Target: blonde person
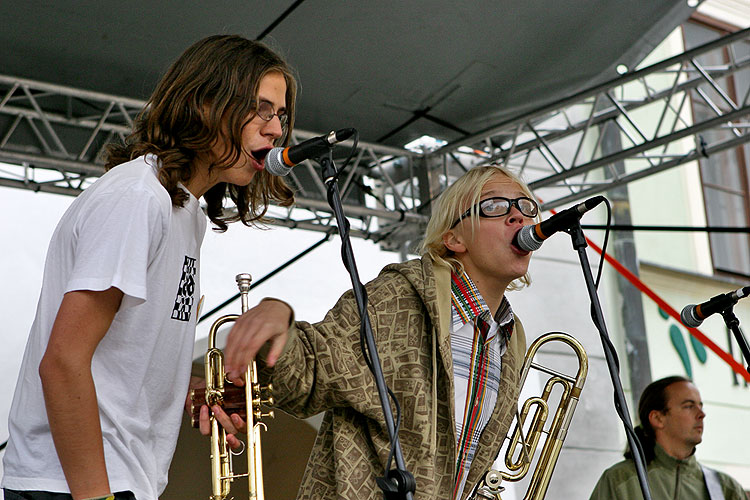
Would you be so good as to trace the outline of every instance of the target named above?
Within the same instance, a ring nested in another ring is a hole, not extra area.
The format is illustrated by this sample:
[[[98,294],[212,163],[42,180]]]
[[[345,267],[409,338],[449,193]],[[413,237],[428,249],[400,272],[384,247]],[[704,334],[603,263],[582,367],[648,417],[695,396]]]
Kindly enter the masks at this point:
[[[526,348],[524,330],[513,312],[505,292],[528,285],[527,269],[531,255],[511,243],[518,229],[536,219],[539,208],[525,184],[510,172],[498,166],[475,167],[456,181],[440,196],[427,228],[420,259],[385,267],[377,278],[366,285],[369,314],[386,382],[401,406],[400,441],[407,469],[416,477],[416,500],[464,498],[493,462],[515,412],[519,390],[519,373]],[[265,360],[264,379],[273,383],[277,407],[299,418],[325,412],[297,499],[382,499],[382,493],[374,479],[383,475],[389,452],[389,438],[374,380],[360,350],[360,317],[351,291],[345,293],[320,323],[296,322],[292,327],[229,338],[233,353],[227,356],[227,370],[237,372],[243,369],[241,359],[253,356],[263,343],[272,343]],[[290,309],[276,323],[290,319]]]

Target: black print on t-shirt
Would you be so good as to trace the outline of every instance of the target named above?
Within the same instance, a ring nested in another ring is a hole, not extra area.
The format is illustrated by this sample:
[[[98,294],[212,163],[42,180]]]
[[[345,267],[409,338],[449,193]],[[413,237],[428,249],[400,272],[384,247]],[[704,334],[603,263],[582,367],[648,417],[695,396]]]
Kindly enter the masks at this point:
[[[180,283],[177,291],[177,295],[172,313],[171,318],[182,321],[189,321],[191,313],[192,306],[194,302],[196,265],[196,259],[191,257],[185,256]]]

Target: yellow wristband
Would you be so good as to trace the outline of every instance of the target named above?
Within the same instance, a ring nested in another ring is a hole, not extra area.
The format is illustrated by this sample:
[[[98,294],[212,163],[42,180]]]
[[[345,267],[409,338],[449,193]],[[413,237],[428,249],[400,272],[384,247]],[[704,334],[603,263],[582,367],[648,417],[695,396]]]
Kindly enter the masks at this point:
[[[97,497],[93,497],[86,499],[82,499],[85,500],[115,500],[115,496],[112,494],[110,494],[106,496]]]

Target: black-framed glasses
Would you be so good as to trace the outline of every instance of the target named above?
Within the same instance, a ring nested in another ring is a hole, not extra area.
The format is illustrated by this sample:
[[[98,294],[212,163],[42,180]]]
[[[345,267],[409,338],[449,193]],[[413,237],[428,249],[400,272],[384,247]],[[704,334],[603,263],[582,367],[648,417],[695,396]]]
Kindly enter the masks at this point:
[[[288,116],[285,109],[275,113],[273,105],[267,101],[260,101],[257,106],[256,113],[261,119],[267,122],[272,120],[274,116],[278,116],[281,126],[285,129],[288,122]]]
[[[471,207],[458,218],[451,227],[452,230],[460,221],[469,216],[474,208],[476,208],[480,217],[489,218],[500,217],[506,215],[511,211],[511,207],[516,206],[522,215],[532,218],[537,216],[538,212],[538,204],[533,199],[526,197],[520,197],[513,199],[502,197],[492,197],[479,201],[476,205]]]

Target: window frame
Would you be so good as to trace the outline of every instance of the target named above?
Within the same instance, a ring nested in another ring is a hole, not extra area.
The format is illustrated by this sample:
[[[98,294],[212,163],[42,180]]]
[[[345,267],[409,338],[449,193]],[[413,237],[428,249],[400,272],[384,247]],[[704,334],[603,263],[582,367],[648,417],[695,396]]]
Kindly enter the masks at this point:
[[[704,203],[704,213],[708,225],[711,218],[709,212],[710,208],[707,193],[707,189],[718,191],[742,198],[742,206],[746,223],[750,226],[750,175],[748,175],[748,155],[750,155],[750,146],[746,152],[745,147],[749,144],[744,144],[723,152],[727,155],[731,154],[736,164],[737,174],[741,184],[737,189],[707,181],[704,174],[705,159],[698,158],[700,180]],[[715,32],[719,36],[723,36],[741,29],[699,13],[694,13],[684,24],[692,24]],[[717,260],[713,233],[709,233],[708,237],[712,268],[715,275],[747,278],[750,277],[750,266],[745,273],[742,268],[734,269],[727,269],[723,266],[717,266]],[[730,98],[737,102],[737,86],[733,74],[727,77],[727,92]],[[705,106],[703,102],[697,103],[692,92],[690,96],[692,117],[695,123],[697,106]],[[687,33],[682,29],[683,46],[687,51],[688,47]],[[750,248],[750,234],[734,233],[739,237],[745,236],[747,247]],[[732,257],[731,266],[742,265],[739,261],[741,256]],[[726,48],[722,50],[724,62],[728,62],[730,55]],[[717,236],[721,238],[721,233]],[[733,233],[723,233],[729,235]]]

